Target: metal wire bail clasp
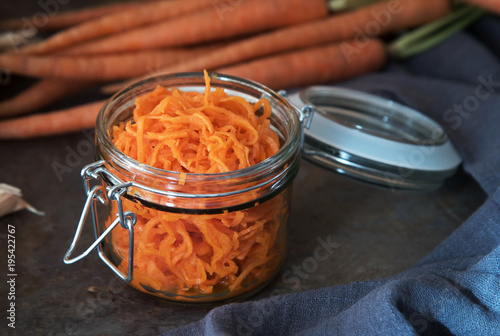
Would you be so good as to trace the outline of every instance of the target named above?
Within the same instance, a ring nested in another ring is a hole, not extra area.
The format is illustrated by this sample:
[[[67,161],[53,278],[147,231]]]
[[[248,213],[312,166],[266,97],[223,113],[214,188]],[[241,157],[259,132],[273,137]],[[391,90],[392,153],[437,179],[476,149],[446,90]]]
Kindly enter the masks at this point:
[[[130,211],[124,212],[121,200],[121,197],[130,185],[130,183],[125,183],[105,168],[104,161],[99,161],[86,166],[82,170],[81,175],[84,180],[84,186],[87,197],[73,240],[63,259],[65,264],[71,264],[84,258],[93,250],[97,248],[99,256],[105,263],[109,267],[125,282],[131,282],[133,277],[133,260],[134,232],[133,227],[136,222],[136,215]],[[118,224],[129,231],[129,246],[128,269],[128,275],[121,272],[108,258],[104,253],[102,248],[101,243],[106,237]],[[99,236],[98,217],[97,219],[96,205],[97,201],[104,205],[108,204],[110,200],[117,202],[118,211],[117,217],[109,227]],[[81,236],[82,231],[86,222],[90,210],[94,226],[95,241],[82,253],[75,257],[71,258]],[[114,185],[110,187],[105,187],[101,185],[97,185],[91,188],[90,180],[100,178],[100,174],[105,174]]]
[[[281,96],[287,99],[290,104],[294,107],[298,113],[299,120],[302,126],[301,143],[301,148],[304,148],[305,134],[304,130],[310,128],[312,120],[313,119],[315,110],[313,105],[308,104],[298,107],[296,103],[291,99],[289,99],[288,94],[285,90],[281,90],[277,92]]]

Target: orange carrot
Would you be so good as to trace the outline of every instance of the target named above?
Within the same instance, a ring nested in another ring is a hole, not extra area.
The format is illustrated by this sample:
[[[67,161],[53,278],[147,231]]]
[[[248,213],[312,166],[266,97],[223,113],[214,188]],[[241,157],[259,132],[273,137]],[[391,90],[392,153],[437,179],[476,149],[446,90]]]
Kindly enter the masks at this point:
[[[371,39],[360,43],[352,41],[291,52],[229,67],[218,69],[219,72],[247,78],[257,81],[274,89],[279,89],[331,82],[350,78],[381,68],[386,60],[386,55],[384,45],[380,40]],[[65,110],[0,122],[0,139],[15,138],[27,138],[57,134],[93,127],[97,113],[103,101]]]
[[[199,71],[203,69],[212,69],[233,64],[284,51],[343,40],[356,37],[359,32],[358,28],[364,29],[369,22],[376,22],[373,13],[380,13],[386,11],[391,1],[383,1],[351,12],[284,28],[236,42],[229,45],[168,66],[158,71],[158,74],[162,74],[189,71]],[[445,15],[450,9],[449,0],[422,0],[418,1],[406,0],[401,0],[401,9],[391,16],[386,25],[379,24],[380,29],[366,34],[372,37],[417,26]],[[142,78],[137,78],[126,82],[110,85],[103,88],[103,92],[109,93],[114,92]]]
[[[463,0],[471,4],[476,5],[485,9],[493,12],[500,15],[500,2],[497,0]]]
[[[253,33],[325,17],[328,13],[326,2],[322,0],[242,0],[226,11],[222,10],[218,7],[213,7],[172,20],[129,31],[92,42],[81,44],[64,52],[68,54],[76,55],[119,52],[149,48],[168,47],[192,44]]]
[[[360,43],[352,41],[311,48],[269,57],[233,66],[221,68],[215,71],[250,79],[265,85],[273,89],[283,89],[308,85],[325,83],[347,79],[381,68],[386,62],[386,51],[383,43],[375,38]]]
[[[144,5],[145,1],[134,1],[136,2],[106,4],[93,7],[72,10],[54,14],[51,12],[47,13],[47,18],[43,21],[37,20],[31,17],[27,17],[20,19],[14,19],[0,22],[0,29],[8,30],[21,29],[27,27],[35,27],[39,30],[45,30],[49,31],[62,29],[82,23],[89,20],[95,19],[108,14]],[[56,9],[50,9],[56,12],[59,8]]]
[[[36,54],[46,54],[91,39],[119,32],[136,27],[172,18],[213,5],[214,0],[168,0],[159,2],[147,3],[139,7],[121,11],[104,16],[81,24],[63,31],[42,42],[28,46],[22,49],[23,53]]]
[[[93,56],[72,57],[68,56],[35,56],[10,53],[6,54],[0,54],[0,67],[7,69],[12,72],[18,74],[35,77],[52,77],[85,80],[112,80],[128,78],[132,76],[144,75],[149,72],[153,72],[162,67],[208,51],[214,48],[213,46],[203,46],[198,48],[182,49],[152,50],[116,54]]]
[[[72,132],[94,127],[97,114],[105,101],[99,101],[79,106],[52,112],[2,121],[0,123],[0,139],[25,139],[37,137],[56,135],[65,133]]]
[[[58,100],[70,94],[93,84],[89,82],[75,81],[68,81],[57,79],[44,79],[33,85],[19,94],[9,99],[0,102],[0,118],[16,116],[34,111]]]

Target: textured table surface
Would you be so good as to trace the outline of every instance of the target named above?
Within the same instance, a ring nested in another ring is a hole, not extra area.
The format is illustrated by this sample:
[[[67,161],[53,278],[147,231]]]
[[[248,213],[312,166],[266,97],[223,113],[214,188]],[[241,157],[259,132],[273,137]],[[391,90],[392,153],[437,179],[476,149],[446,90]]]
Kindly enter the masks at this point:
[[[80,173],[81,167],[93,161],[91,133],[82,132],[63,136],[32,140],[0,142],[0,181],[20,187],[28,201],[46,213],[44,217],[23,211],[0,218],[2,274],[7,275],[7,224],[15,226],[16,251],[16,330],[7,329],[5,318],[1,322],[0,331],[6,330],[13,335],[62,335],[154,335],[201,318],[209,311],[209,307],[181,306],[155,300],[139,293],[120,282],[98,258],[96,253],[73,265],[64,265],[62,259],[71,241],[85,200]],[[294,194],[286,260],[282,270],[269,286],[251,299],[266,297],[276,292],[289,293],[389,276],[409,268],[434,248],[464,221],[484,200],[484,194],[471,178],[460,171],[439,190],[428,193],[406,193],[371,187],[340,176],[304,161],[294,184]],[[0,18],[31,14],[41,10],[36,1],[0,2]],[[24,85],[25,81],[13,78],[1,83],[0,91],[4,96]],[[326,242],[333,245],[333,254],[325,260],[316,260],[314,250]],[[97,98],[96,92],[84,92],[53,106],[60,107],[76,101],[85,101]],[[92,232],[86,229],[80,243],[86,247],[92,243]],[[7,288],[2,280],[1,294],[2,312],[6,310]],[[64,8],[80,7],[83,1],[71,0]],[[54,166],[67,168],[57,171]]]

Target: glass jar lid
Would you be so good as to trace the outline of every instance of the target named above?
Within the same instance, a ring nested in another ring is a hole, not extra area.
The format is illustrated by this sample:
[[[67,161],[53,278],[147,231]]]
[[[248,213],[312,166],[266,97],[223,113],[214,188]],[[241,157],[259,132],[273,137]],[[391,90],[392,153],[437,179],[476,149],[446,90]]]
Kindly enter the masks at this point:
[[[309,128],[305,130],[305,139],[303,153],[305,158],[339,173],[368,183],[393,189],[412,190],[430,190],[438,188],[446,178],[452,175],[461,163],[460,157],[440,125],[418,111],[390,100],[362,92],[337,87],[313,86],[289,96],[290,101],[300,107],[306,104],[313,105],[315,112]]]

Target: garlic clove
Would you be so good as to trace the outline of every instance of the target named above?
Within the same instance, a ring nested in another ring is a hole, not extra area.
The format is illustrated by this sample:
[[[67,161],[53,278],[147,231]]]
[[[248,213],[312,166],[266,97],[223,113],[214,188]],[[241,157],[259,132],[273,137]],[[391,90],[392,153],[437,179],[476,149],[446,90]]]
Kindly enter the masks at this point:
[[[10,185],[4,183],[0,183],[0,217],[1,217],[10,213],[25,209],[38,215],[44,215],[44,213],[38,210],[25,201],[22,197],[22,194],[20,189]]]

